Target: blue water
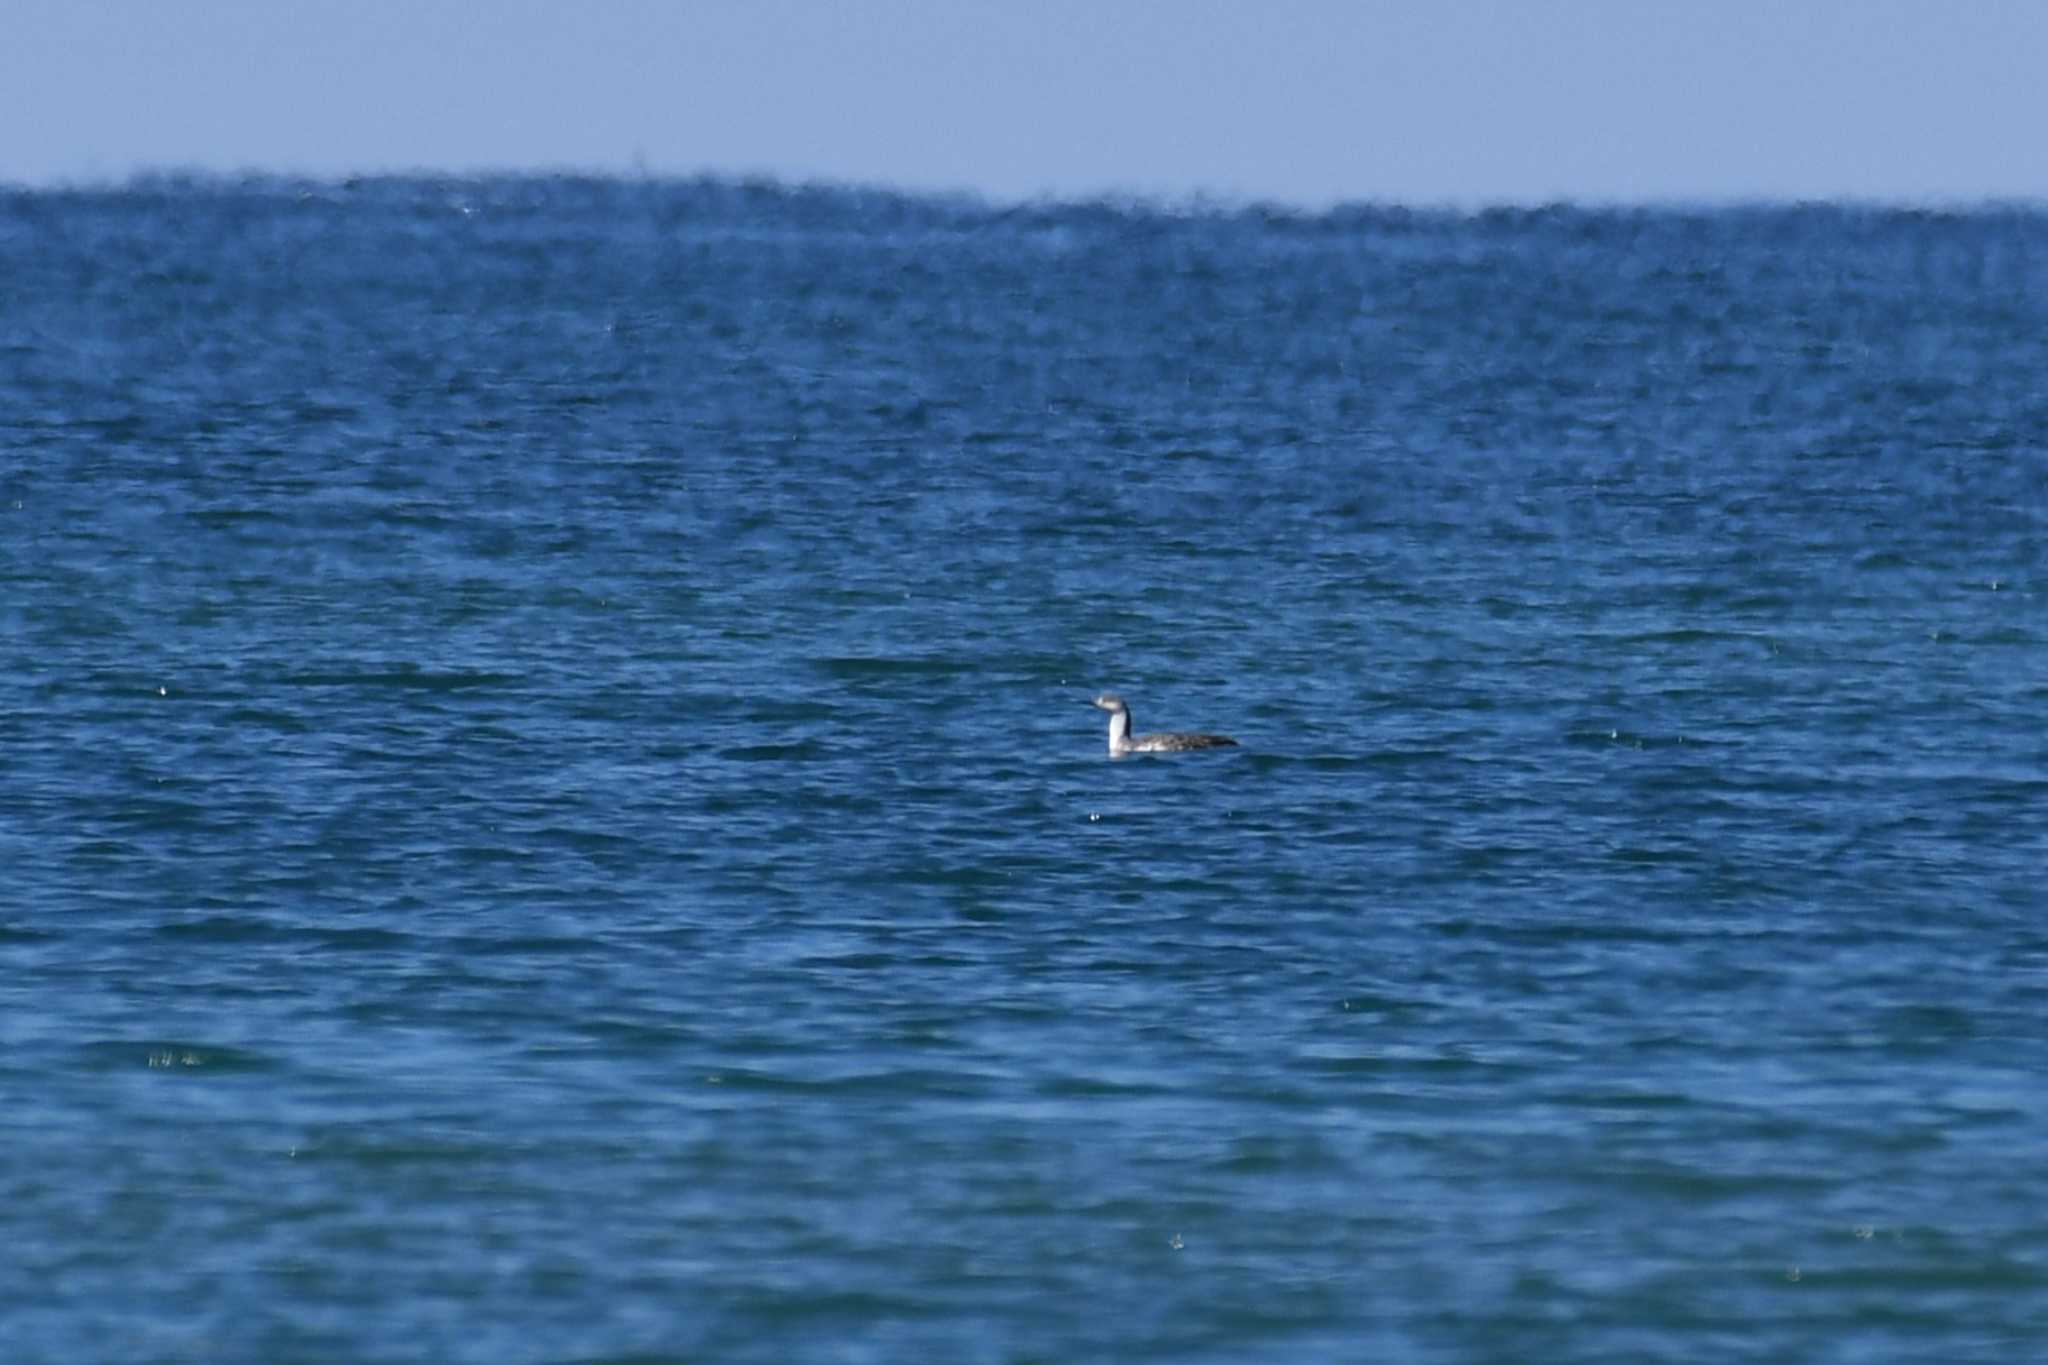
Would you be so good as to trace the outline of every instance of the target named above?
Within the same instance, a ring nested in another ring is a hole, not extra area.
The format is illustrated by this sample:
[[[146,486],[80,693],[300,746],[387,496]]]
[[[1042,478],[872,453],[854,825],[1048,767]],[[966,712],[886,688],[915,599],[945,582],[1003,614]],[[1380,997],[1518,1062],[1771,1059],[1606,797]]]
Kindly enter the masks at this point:
[[[980,204],[753,184],[423,180],[182,182],[0,195],[0,1355],[9,1361],[2024,1361],[2048,1354],[2048,560],[2048,214],[1813,208],[1436,214]],[[1128,696],[1140,727],[1224,731],[1241,749],[1111,762],[1092,694]]]

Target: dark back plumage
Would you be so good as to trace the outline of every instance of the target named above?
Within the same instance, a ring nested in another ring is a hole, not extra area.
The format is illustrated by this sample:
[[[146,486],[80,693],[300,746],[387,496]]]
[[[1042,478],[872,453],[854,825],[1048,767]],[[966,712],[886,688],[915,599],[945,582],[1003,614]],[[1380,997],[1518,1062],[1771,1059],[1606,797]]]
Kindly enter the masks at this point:
[[[1238,742],[1226,736],[1201,733],[1163,732],[1133,737],[1133,747],[1140,751],[1176,751],[1223,747],[1236,747]]]

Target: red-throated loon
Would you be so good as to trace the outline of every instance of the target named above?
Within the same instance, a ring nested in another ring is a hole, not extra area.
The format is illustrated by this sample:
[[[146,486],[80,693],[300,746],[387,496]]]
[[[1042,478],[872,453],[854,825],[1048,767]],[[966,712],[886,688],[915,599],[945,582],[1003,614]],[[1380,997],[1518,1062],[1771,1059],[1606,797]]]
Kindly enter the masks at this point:
[[[1236,746],[1238,741],[1227,737],[1203,733],[1163,732],[1132,736],[1131,731],[1132,720],[1129,709],[1122,697],[1112,694],[1101,694],[1092,701],[1093,705],[1109,713],[1108,732],[1108,750],[1112,758],[1139,752],[1168,752]]]

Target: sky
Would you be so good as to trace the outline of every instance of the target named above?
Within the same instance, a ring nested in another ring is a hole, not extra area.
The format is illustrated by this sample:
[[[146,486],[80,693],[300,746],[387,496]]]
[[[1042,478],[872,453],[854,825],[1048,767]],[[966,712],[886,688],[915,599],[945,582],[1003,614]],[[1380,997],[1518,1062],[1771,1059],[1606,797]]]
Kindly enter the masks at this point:
[[[966,0],[0,0],[0,184],[102,183],[149,170],[336,175],[389,171],[569,170],[627,175],[754,175],[975,193],[998,200],[1102,195],[1438,205],[1841,199],[1918,203],[2048,199],[2048,0]]]

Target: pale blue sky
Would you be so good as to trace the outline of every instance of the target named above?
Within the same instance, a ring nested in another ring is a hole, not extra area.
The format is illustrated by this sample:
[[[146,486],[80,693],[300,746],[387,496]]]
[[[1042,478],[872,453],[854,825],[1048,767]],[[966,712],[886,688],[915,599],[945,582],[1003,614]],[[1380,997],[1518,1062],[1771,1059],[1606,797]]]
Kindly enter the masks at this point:
[[[1016,0],[739,0],[690,4],[640,0],[320,0],[0,0],[0,182],[44,183],[120,178],[141,167],[341,174],[358,171],[518,169],[754,173],[1018,196],[1112,192],[1269,198],[1313,206],[1346,199],[1438,203],[1848,197],[1907,201],[2048,198],[2048,0],[1706,0],[1685,4],[1638,0],[1354,0]]]

